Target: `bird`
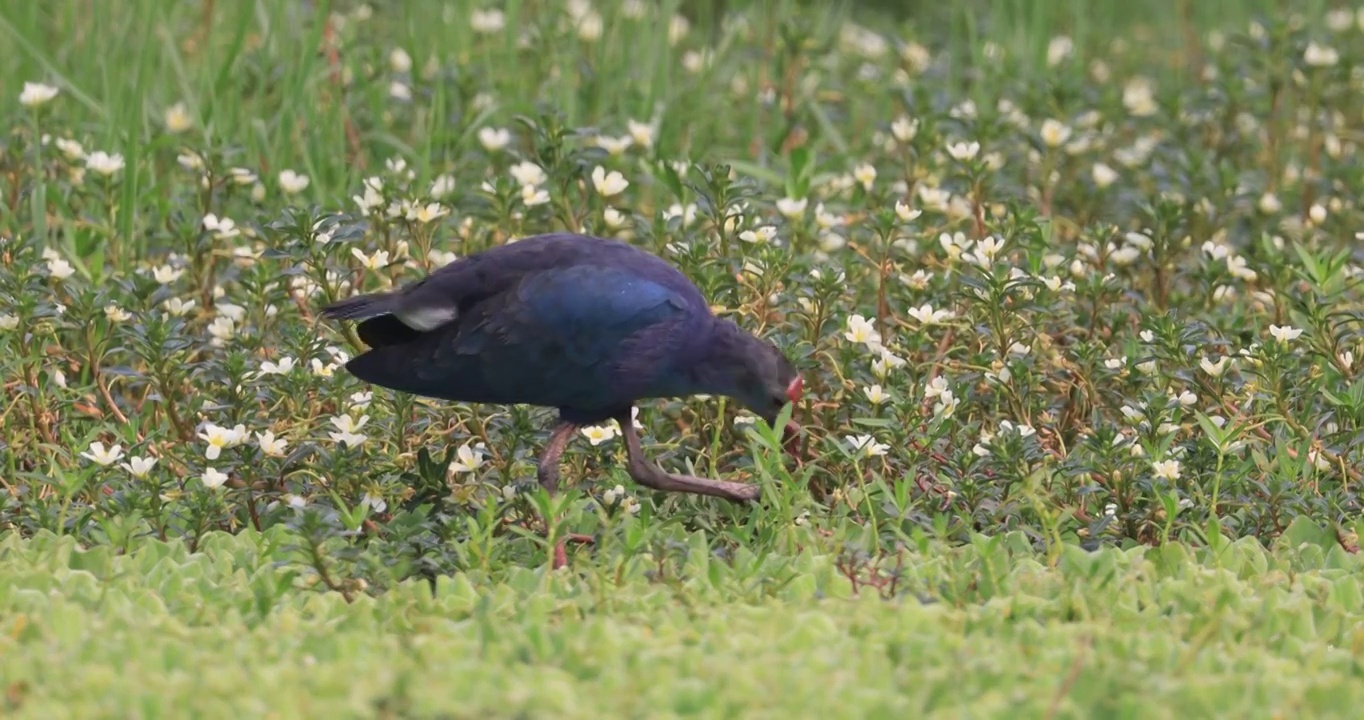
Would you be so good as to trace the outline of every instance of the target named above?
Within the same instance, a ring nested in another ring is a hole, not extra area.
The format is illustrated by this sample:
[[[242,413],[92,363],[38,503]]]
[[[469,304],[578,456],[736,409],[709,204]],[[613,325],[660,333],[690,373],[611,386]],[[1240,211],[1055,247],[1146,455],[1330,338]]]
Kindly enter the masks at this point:
[[[777,345],[714,313],[699,288],[680,270],[653,253],[624,241],[567,232],[551,232],[510,241],[457,259],[396,289],[356,295],[329,303],[319,311],[324,319],[356,321],[356,334],[369,349],[345,362],[345,371],[364,382],[398,392],[460,403],[538,406],[557,410],[558,418],[537,460],[537,480],[552,496],[558,489],[562,455],[577,430],[616,419],[625,445],[627,473],[640,485],[660,491],[706,495],[741,503],[759,500],[759,486],[666,472],[645,457],[632,417],[639,401],[705,394],[732,398],[772,426],[787,405],[800,403],[804,378]],[[792,418],[782,428],[784,449],[793,454],[800,425]],[[554,568],[566,564],[562,540],[554,550]]]

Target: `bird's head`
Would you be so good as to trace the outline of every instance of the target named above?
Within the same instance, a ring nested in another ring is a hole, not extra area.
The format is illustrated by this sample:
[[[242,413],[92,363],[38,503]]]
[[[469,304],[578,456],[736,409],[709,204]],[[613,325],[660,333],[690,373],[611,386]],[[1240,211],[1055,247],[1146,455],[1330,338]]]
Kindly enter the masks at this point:
[[[728,321],[721,321],[730,326],[722,344],[729,346],[723,354],[723,394],[733,397],[770,425],[775,423],[779,414],[787,403],[798,404],[803,392],[803,378],[789,360],[774,343],[754,336],[740,329]],[[788,451],[795,456],[800,425],[793,419],[786,424],[783,434],[783,443]]]

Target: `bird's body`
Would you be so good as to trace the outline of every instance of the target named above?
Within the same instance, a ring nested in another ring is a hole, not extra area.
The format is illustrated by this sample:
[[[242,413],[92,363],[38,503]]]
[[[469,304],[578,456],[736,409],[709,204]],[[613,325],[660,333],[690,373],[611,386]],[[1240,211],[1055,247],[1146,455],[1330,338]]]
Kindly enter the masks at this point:
[[[800,397],[800,377],[775,346],[712,314],[703,295],[682,273],[657,256],[623,242],[565,233],[530,237],[454,261],[422,279],[391,292],[367,294],[339,301],[323,309],[326,316],[360,321],[356,333],[371,348],[348,362],[345,369],[362,380],[401,392],[458,402],[535,405],[559,409],[561,432],[574,427],[629,417],[636,400],[707,393],[735,397],[771,423],[786,402]],[[739,499],[756,498],[756,490],[684,487],[676,483],[736,484],[666,474],[642,462],[632,426],[627,420],[632,474],[641,482],[662,489],[679,489]],[[546,462],[556,462],[568,435],[555,435],[541,465],[541,480],[548,485]]]
[[[622,242],[564,233],[535,236],[461,259],[394,293],[358,296],[332,305],[329,314],[344,318],[365,318],[356,331],[371,349],[348,363],[347,370],[364,381],[403,392],[459,402],[535,405],[558,408],[564,421],[585,426],[611,419],[640,399],[684,396],[704,392],[726,394],[725,383],[705,367],[715,345],[733,339],[734,324],[715,318],[698,288],[678,270],[653,254]]]

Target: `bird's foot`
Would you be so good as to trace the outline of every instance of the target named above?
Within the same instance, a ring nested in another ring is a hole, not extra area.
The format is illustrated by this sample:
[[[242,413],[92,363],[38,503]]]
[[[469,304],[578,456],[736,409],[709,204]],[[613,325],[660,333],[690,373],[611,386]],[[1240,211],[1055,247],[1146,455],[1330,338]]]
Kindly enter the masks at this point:
[[[635,463],[629,468],[631,476],[642,485],[658,490],[672,492],[681,492],[716,497],[739,503],[758,501],[761,494],[761,486],[685,475],[667,473],[646,462]]]
[[[559,540],[555,545],[552,565],[552,569],[557,570],[567,566],[566,544],[570,542],[577,544],[595,544],[595,540],[592,536],[578,533],[569,533]]]
[[[752,502],[759,499],[761,492],[760,486],[678,474],[668,473],[655,465],[645,457],[630,413],[624,413],[617,420],[621,428],[627,451],[627,472],[639,484],[657,490],[671,492],[680,492],[717,497],[735,502]]]

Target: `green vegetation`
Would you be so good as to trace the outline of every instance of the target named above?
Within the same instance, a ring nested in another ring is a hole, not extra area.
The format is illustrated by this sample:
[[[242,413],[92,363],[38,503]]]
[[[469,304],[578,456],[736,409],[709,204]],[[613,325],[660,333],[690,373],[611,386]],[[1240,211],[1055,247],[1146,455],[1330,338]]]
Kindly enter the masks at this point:
[[[1359,493],[1364,415],[1358,145],[1364,132],[1364,14],[1322,3],[1066,2],[865,3],[607,1],[475,3],[176,3],[0,2],[0,413],[0,707],[15,717],[981,717],[1353,717],[1364,694]],[[808,461],[792,462],[744,411],[713,397],[649,404],[638,413],[648,453],[671,468],[763,484],[760,506],[648,493],[627,480],[613,426],[585,429],[566,455],[565,491],[551,500],[534,483],[534,462],[553,416],[527,409],[440,404],[364,386],[340,369],[361,347],[346,329],[314,318],[327,300],[412,279],[456,257],[531,234],[564,228],[628,239],[679,264],[722,311],[783,345],[805,370]],[[563,571],[549,571],[551,539],[587,533]]]
[[[535,569],[512,569],[496,579],[478,571],[424,583],[409,583],[346,603],[339,594],[298,591],[299,575],[287,569],[289,533],[278,527],[264,533],[211,534],[196,555],[177,542],[139,541],[124,555],[104,545],[78,552],[69,536],[0,543],[0,604],[6,619],[0,638],[0,666],[9,703],[27,717],[183,717],[186,706],[202,717],[1024,717],[1353,717],[1364,693],[1358,678],[1364,635],[1357,625],[1364,609],[1358,556],[1311,542],[1270,554],[1251,538],[1193,553],[1179,545],[1093,552],[1067,545],[1054,568],[1037,561],[1021,534],[906,553],[898,600],[867,592],[855,596],[835,557],[811,552],[791,559],[740,551],[730,563],[714,558],[703,535],[693,533],[665,556],[618,557],[616,567],[590,566],[579,580],[554,579]]]

